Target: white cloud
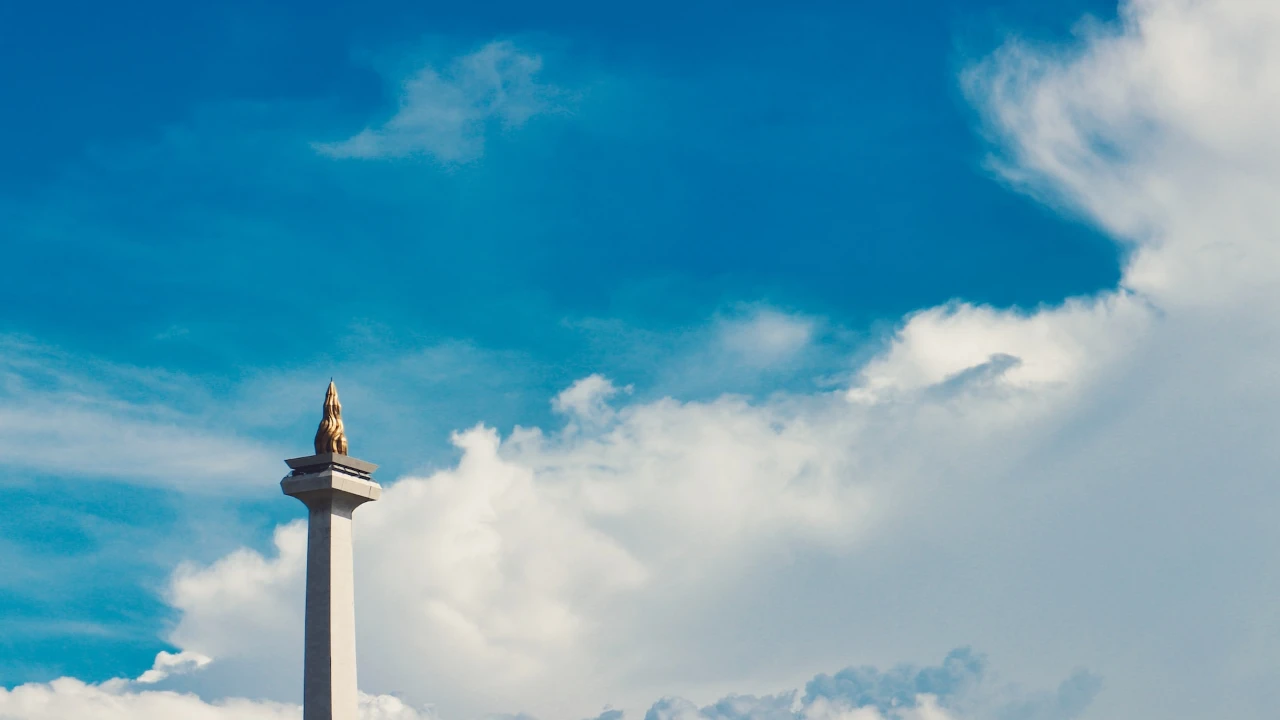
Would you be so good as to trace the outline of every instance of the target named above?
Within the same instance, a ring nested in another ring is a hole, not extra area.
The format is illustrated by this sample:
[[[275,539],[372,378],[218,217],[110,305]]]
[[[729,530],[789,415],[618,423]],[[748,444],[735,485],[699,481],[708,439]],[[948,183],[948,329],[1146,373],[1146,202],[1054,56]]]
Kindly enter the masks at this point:
[[[1080,210],[1138,249],[1126,269],[1124,284],[1170,307],[1189,299],[1198,305],[1235,302],[1270,283],[1280,247],[1269,241],[1280,144],[1270,127],[1279,114],[1280,56],[1273,43],[1280,30],[1280,8],[1265,0],[1136,0],[1122,4],[1120,26],[1086,26],[1081,44],[1069,51],[1050,52],[1015,41],[966,76],[966,85],[1003,145],[997,165],[1012,182]]]
[[[174,675],[183,674],[198,670],[206,666],[211,662],[211,658],[197,653],[190,652],[170,653],[162,650],[157,656],[152,668],[146,671],[134,681],[138,684],[155,684]]]
[[[621,392],[610,380],[598,374],[594,374],[577,381],[558,395],[553,401],[553,408],[558,412],[567,414],[582,421],[596,423],[606,421],[614,415],[613,411],[608,405],[608,400]],[[630,388],[625,388],[621,391],[629,391]]]
[[[554,86],[539,82],[536,77],[542,68],[541,57],[521,51],[509,42],[491,42],[473,53],[454,59],[443,72],[429,66],[422,68],[403,82],[397,113],[379,127],[370,127],[341,142],[317,144],[317,150],[335,157],[358,158],[397,158],[423,155],[447,163],[465,162],[483,154],[485,135],[495,128],[509,129],[522,125],[533,116],[559,110],[563,92]]]
[[[850,398],[862,400],[938,386],[952,380],[974,380],[982,369],[998,375],[1009,387],[1024,389],[1061,387],[1068,384],[1078,385],[1135,348],[1152,320],[1151,309],[1142,298],[1120,291],[1091,299],[1071,299],[1061,306],[1025,313],[959,304],[929,309],[911,316],[893,340],[887,351],[864,366]]]
[[[301,720],[301,706],[265,701],[255,701],[237,698],[215,703],[206,702],[193,694],[168,691],[136,690],[126,681],[116,680],[94,685],[63,677],[50,683],[31,683],[8,690],[0,688],[0,718],[19,720],[171,720],[178,718],[185,720]],[[361,696],[360,714],[361,720],[426,720],[430,715],[406,705],[397,698],[386,696]]]
[[[172,634],[172,639],[187,651],[219,661],[208,672],[215,673],[247,663],[241,670],[247,687],[240,692],[253,693],[252,677],[270,670],[270,659],[263,661],[258,649],[301,644],[301,628],[296,622],[298,613],[290,610],[296,603],[305,575],[306,531],[304,524],[296,522],[278,528],[274,535],[275,557],[268,560],[256,553],[243,550],[230,554],[211,566],[201,568],[185,565],[178,568],[171,579],[167,599],[174,607],[199,607],[203,612],[186,616]],[[248,606],[259,608],[251,617],[242,617],[238,609]],[[289,676],[301,681],[301,669],[289,666]]]

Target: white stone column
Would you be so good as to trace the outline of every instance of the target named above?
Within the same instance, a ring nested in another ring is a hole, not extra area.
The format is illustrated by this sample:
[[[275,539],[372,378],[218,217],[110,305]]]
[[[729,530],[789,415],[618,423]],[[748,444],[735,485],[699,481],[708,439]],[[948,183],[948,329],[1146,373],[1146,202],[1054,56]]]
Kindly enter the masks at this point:
[[[293,471],[281,481],[283,493],[301,500],[309,510],[304,656],[303,720],[357,720],[358,706],[356,665],[352,528],[352,514],[359,505],[380,498],[381,488],[370,476],[376,465],[333,452],[285,461]]]

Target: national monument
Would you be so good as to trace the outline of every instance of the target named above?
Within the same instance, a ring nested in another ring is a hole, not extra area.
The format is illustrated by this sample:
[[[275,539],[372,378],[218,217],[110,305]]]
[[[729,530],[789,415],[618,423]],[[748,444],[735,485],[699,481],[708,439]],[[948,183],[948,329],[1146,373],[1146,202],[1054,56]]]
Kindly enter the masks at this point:
[[[379,499],[382,487],[371,477],[376,465],[349,456],[336,385],[331,380],[325,397],[323,417],[314,439],[314,455],[285,460],[291,471],[281,482],[283,493],[301,500],[308,508],[308,538],[306,580],[303,699],[303,720],[357,720],[358,708],[355,639],[352,516],[358,505]]]

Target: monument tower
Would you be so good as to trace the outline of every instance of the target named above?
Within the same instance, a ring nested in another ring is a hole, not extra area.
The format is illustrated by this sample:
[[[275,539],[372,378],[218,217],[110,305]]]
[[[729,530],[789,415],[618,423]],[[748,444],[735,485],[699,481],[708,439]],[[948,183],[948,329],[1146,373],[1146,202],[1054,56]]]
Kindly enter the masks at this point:
[[[303,704],[303,720],[357,720],[358,708],[356,663],[352,531],[352,512],[361,504],[379,499],[382,488],[371,478],[376,465],[349,456],[336,386],[331,380],[325,398],[324,413],[314,441],[315,455],[285,460],[291,471],[281,482],[282,491],[307,505],[309,519],[306,581]]]

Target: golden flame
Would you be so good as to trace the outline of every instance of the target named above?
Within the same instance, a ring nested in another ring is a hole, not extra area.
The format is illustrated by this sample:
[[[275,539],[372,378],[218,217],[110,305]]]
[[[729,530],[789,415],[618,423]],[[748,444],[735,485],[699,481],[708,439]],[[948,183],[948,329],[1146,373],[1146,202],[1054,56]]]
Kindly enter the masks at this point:
[[[319,454],[327,453],[348,454],[348,446],[341,415],[341,408],[336,387],[332,379],[327,390],[324,405],[324,415],[316,434],[314,442],[315,452]]]

